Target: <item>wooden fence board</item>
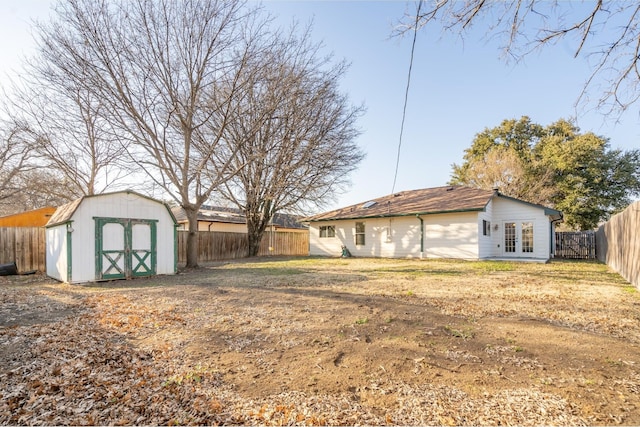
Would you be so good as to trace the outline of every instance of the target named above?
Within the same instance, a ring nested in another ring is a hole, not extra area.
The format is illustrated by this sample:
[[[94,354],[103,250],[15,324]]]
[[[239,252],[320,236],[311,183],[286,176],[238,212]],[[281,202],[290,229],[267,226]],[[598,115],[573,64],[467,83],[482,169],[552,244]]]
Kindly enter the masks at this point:
[[[42,227],[2,227],[0,230],[0,264],[15,262],[19,272],[23,272],[35,270],[43,272],[46,270],[45,255],[45,229]]]
[[[640,201],[636,201],[627,207],[624,211],[612,216],[606,223],[600,226],[597,232],[598,248],[598,259],[608,265],[636,287],[640,288]]]
[[[248,248],[247,235],[243,233],[198,231],[198,243],[199,251],[198,258],[199,262],[207,262],[242,258],[247,256]],[[309,240],[308,233],[288,232],[277,231],[273,232],[267,231],[264,235],[259,249],[258,256],[280,255],[285,256],[306,256],[309,252]],[[188,231],[178,231],[178,263],[186,263],[186,244]]]

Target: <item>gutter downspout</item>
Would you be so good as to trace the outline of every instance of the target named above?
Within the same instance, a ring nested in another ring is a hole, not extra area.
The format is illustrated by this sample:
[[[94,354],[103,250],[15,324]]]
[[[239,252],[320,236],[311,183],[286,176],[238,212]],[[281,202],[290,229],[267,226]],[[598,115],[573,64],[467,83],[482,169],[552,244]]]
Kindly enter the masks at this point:
[[[550,256],[551,258],[555,258],[555,234],[554,232],[555,228],[554,226],[556,222],[558,223],[563,222],[563,217],[561,216],[560,218],[553,220],[550,221]]]
[[[421,260],[423,258],[424,248],[424,227],[423,220],[417,213],[416,216],[420,221],[420,256]]]

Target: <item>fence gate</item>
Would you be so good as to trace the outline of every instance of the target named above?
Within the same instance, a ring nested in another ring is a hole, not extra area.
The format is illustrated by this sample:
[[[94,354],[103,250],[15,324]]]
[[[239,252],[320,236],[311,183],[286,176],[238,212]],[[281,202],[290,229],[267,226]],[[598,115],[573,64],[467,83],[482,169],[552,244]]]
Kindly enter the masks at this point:
[[[96,280],[120,279],[154,275],[156,271],[156,221],[152,220],[105,218],[95,218],[96,230]]]
[[[596,240],[594,231],[583,231],[579,232],[555,232],[555,258],[576,259],[596,259]]]

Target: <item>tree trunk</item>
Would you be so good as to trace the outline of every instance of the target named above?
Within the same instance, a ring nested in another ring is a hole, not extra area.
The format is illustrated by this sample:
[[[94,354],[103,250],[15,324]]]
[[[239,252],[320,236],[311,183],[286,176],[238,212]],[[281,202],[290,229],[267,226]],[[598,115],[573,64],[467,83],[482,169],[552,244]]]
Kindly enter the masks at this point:
[[[198,209],[192,206],[183,206],[188,220],[188,234],[187,239],[186,262],[186,268],[198,268],[198,254],[199,250],[198,239],[198,223],[197,219]]]
[[[260,244],[263,236],[265,227],[262,220],[254,221],[251,220],[251,216],[247,214],[247,228],[248,250],[248,257],[252,257],[257,256],[260,248]]]

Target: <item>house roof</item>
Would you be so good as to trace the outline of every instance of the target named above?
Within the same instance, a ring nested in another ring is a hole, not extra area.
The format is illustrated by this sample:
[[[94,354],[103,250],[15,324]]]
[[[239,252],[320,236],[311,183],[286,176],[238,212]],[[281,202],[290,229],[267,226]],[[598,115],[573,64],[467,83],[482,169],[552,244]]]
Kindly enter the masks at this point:
[[[246,224],[246,218],[244,214],[240,209],[227,207],[215,206],[209,206],[203,205],[199,211],[197,217],[198,221],[211,222],[231,223],[236,224]],[[273,225],[286,228],[301,229],[306,229],[307,227],[299,222],[299,217],[290,214],[282,213],[276,213],[271,221]],[[172,210],[176,219],[180,223],[187,222],[186,212],[180,207],[174,207]]]
[[[167,210],[175,222],[175,217],[166,203],[160,201],[130,190],[123,190],[125,191],[120,191],[108,193],[104,193],[92,195],[87,195],[58,207],[49,220],[46,226],[49,227],[65,223],[71,220],[75,212],[83,201],[88,198],[99,197],[117,194],[133,194],[137,196],[163,205]]]
[[[505,196],[495,191],[462,186],[444,186],[440,187],[400,192],[346,207],[304,218],[305,222],[351,219],[374,218],[460,212],[483,211],[493,196],[505,197],[512,200],[545,209],[545,215],[562,215],[558,211]]]

